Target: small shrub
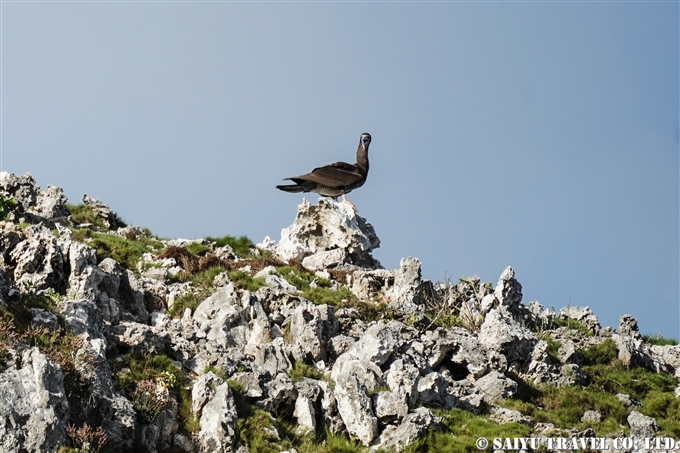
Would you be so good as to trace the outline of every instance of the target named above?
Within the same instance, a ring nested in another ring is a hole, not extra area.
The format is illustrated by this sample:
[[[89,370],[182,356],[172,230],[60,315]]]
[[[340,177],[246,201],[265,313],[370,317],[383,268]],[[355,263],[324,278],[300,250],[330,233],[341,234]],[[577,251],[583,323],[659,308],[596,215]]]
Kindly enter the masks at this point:
[[[325,378],[325,375],[321,371],[316,368],[305,363],[300,361],[295,361],[292,368],[288,372],[289,377],[294,381],[299,381],[304,378],[308,378],[317,380],[321,380]]]
[[[203,299],[199,299],[198,295],[192,293],[188,293],[177,297],[174,301],[168,312],[170,316],[175,317],[182,316],[186,308],[190,308],[193,313]]]
[[[228,377],[225,371],[212,365],[209,365],[204,368],[203,373],[204,374],[206,374],[210,372],[214,373],[214,374],[224,381],[228,381]],[[241,384],[236,381],[233,381],[237,384]]]
[[[460,326],[461,322],[457,316],[452,314],[443,314],[436,317],[433,321],[433,325],[440,327],[446,328],[450,328],[456,326]]]
[[[1,370],[9,350],[15,347],[18,340],[18,336],[13,323],[12,319],[5,319],[4,317],[0,317],[0,370]]]
[[[228,278],[234,282],[234,286],[238,289],[247,290],[253,292],[262,287],[265,286],[264,280],[260,278],[254,278],[249,274],[245,272],[238,270],[234,270],[232,271],[228,271]]]
[[[130,239],[124,238],[115,234],[103,233],[92,233],[92,239],[88,244],[96,250],[98,263],[107,257],[111,258],[120,263],[123,268],[139,273],[137,265],[144,253],[151,252],[158,252],[162,247],[162,243],[154,238],[145,236],[134,239]]]
[[[250,258],[254,256],[251,250],[255,249],[255,244],[246,236],[235,237],[227,235],[222,237],[205,237],[206,241],[214,243],[216,247],[223,247],[227,245],[231,247],[235,254],[243,258]]]
[[[0,221],[5,220],[11,211],[16,208],[17,204],[13,198],[8,198],[2,194],[0,194]]]
[[[198,256],[204,256],[213,251],[209,246],[202,244],[198,242],[193,242],[189,244],[184,248],[192,254]]]
[[[556,325],[580,332],[582,334],[589,337],[594,335],[591,329],[584,324],[580,321],[572,318],[566,317],[562,317],[554,316],[553,321]]]
[[[96,429],[94,429],[86,423],[78,429],[75,425],[70,424],[67,426],[66,431],[73,444],[78,448],[80,452],[93,453],[99,452],[107,443],[107,438],[106,434],[101,426]]]
[[[582,355],[584,365],[595,365],[600,364],[605,365],[609,364],[618,357],[618,349],[612,338],[608,338],[600,344],[593,345],[586,349],[580,350],[580,354]]]
[[[198,422],[191,410],[191,392],[188,387],[189,381],[169,357],[162,355],[127,354],[122,356],[123,360],[123,365],[112,366],[114,385],[119,389],[124,391],[132,398],[140,383],[144,381],[150,381],[158,387],[167,389],[169,404],[177,403],[178,413],[178,423],[182,432],[190,435],[198,430]]]
[[[674,339],[670,338],[664,338],[660,333],[655,337],[649,335],[645,335],[642,337],[644,341],[650,344],[655,345],[661,346],[670,345],[677,345],[678,341]]]
[[[330,288],[333,284],[327,279],[318,277],[311,273],[297,267],[287,265],[276,268],[276,273],[298,289],[302,291],[309,290],[311,283],[315,281],[316,286],[323,288]]]
[[[171,401],[166,387],[157,385],[154,381],[148,380],[143,380],[137,384],[135,389],[131,395],[131,400],[134,408],[145,422],[150,423],[154,421],[158,414],[170,405]]]
[[[51,331],[44,327],[29,326],[19,337],[20,341],[36,347],[51,360],[59,365],[64,377],[64,386],[69,396],[82,393],[86,387],[87,383],[86,374],[92,372],[97,360],[94,352],[81,335],[77,336],[61,328]]]

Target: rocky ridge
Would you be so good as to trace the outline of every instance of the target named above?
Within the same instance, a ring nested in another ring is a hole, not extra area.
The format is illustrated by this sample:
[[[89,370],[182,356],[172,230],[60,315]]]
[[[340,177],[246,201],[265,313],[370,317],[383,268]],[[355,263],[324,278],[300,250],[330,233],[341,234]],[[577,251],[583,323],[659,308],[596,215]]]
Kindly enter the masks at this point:
[[[525,404],[541,392],[573,392],[594,385],[602,368],[658,375],[665,384],[664,404],[679,407],[680,345],[653,345],[641,337],[634,317],[623,315],[617,330],[602,326],[589,307],[566,307],[555,313],[535,301],[523,304],[521,286],[511,266],[504,270],[495,286],[473,278],[441,283],[422,279],[419,260],[405,257],[397,270],[385,270],[370,253],[381,244],[372,226],[347,206],[322,199],[315,205],[303,200],[292,225],[284,229],[278,245],[269,238],[239,254],[233,246],[208,240],[159,240],[139,227],[125,226],[108,205],[85,195],[82,199],[91,221],[76,218],[60,187],[39,188],[29,174],[21,176],[0,174],[0,194],[10,208],[0,233],[0,451],[53,452],[80,451],[225,452],[310,450],[315,441],[321,452],[331,437],[357,440],[364,448],[402,451],[415,441],[447,434],[455,417],[478,417],[491,426],[509,426],[526,436],[567,437],[680,435],[670,421],[649,417],[649,403],[636,401],[624,384],[600,389],[608,404],[578,407],[574,426],[560,426]],[[113,259],[125,247],[136,250],[137,256]],[[473,443],[452,451],[477,451]]]

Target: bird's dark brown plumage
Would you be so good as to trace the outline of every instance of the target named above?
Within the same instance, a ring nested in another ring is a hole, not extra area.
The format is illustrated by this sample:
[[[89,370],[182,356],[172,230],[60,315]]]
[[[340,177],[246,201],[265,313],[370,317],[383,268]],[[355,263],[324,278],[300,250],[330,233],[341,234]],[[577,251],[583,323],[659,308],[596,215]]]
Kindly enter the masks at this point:
[[[369,169],[368,150],[371,140],[370,134],[364,132],[361,136],[357,152],[357,162],[353,164],[338,162],[317,168],[306,174],[285,179],[295,182],[295,184],[275,186],[280,190],[293,193],[306,192],[311,192],[330,197],[337,201],[337,197],[342,196],[344,202],[346,194],[360,187],[365,183]]]

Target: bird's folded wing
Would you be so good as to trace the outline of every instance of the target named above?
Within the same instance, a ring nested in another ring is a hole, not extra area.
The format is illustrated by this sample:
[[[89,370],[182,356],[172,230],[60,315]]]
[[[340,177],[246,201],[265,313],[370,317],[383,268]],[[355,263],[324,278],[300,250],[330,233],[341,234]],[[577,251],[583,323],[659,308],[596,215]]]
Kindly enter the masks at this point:
[[[296,179],[300,179],[317,183],[329,187],[344,187],[355,183],[363,177],[356,171],[355,166],[341,162],[338,163],[332,164],[322,167],[317,168],[308,174],[297,177]]]

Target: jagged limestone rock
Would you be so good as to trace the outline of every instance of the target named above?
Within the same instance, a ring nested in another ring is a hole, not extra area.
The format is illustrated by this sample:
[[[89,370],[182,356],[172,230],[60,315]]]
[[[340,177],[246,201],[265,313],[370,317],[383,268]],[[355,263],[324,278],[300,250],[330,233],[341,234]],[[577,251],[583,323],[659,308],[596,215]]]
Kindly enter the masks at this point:
[[[405,417],[399,426],[395,427],[390,426],[385,429],[376,443],[371,449],[372,451],[378,449],[401,451],[405,447],[429,430],[432,425],[436,424],[436,419],[430,410],[424,407],[419,407]]]
[[[420,376],[418,368],[402,359],[396,359],[390,366],[385,375],[385,381],[392,392],[398,395],[410,406],[415,405],[418,395],[417,387]]]
[[[498,371],[494,370],[474,382],[475,386],[481,390],[487,403],[492,404],[510,397],[516,393],[518,389],[518,384],[514,381]]]
[[[31,224],[42,223],[51,228],[57,223],[67,223],[66,219],[69,214],[66,204],[67,199],[63,192],[62,188],[50,185],[43,189],[37,186],[33,177],[28,173],[18,176],[3,171],[0,175],[0,192],[8,198],[14,199],[17,204],[16,208],[8,214],[8,220],[15,222],[25,222]]]
[[[491,409],[491,414],[490,418],[500,424],[513,423],[520,423],[532,426],[532,421],[531,417],[524,416],[518,411],[499,407],[495,407]]]
[[[320,198],[317,205],[311,204],[305,200],[298,207],[296,218],[292,225],[282,230],[280,243],[276,246],[276,252],[284,261],[294,259],[303,261],[303,265],[312,271],[340,264],[350,264],[362,267],[380,267],[379,262],[372,257],[370,252],[379,246],[380,242],[372,226],[359,216],[347,205]]]
[[[203,407],[215,396],[215,388],[225,382],[211,371],[199,376],[194,383],[192,390],[192,412],[200,418]]]
[[[82,198],[82,202],[91,209],[100,220],[106,229],[110,229],[118,224],[118,220],[116,214],[105,204],[98,200],[88,196],[87,194],[83,194]]]
[[[646,416],[637,411],[633,410],[626,419],[631,429],[630,436],[638,439],[647,438],[652,438],[659,429],[659,427],[654,418]]]
[[[199,422],[200,430],[198,434],[198,441],[201,447],[202,451],[220,453],[232,452],[234,450],[236,438],[235,426],[238,417],[233,395],[228,384],[224,382],[216,386],[213,394],[208,402],[202,408]]]
[[[437,296],[432,283],[428,280],[422,280],[421,271],[421,262],[416,258],[409,257],[400,259],[400,268],[392,272],[394,279],[394,284],[384,292],[384,296],[389,302],[389,307],[399,313],[410,315],[422,313],[426,307],[434,302]]]
[[[619,324],[619,334],[624,337],[630,337],[634,339],[640,339],[641,337],[638,326],[637,321],[631,314],[625,314],[620,317]]]
[[[564,307],[559,311],[558,316],[574,319],[583,323],[587,327],[597,334],[600,331],[601,327],[598,319],[589,307],[567,306],[569,307]]]
[[[21,352],[15,351],[16,357],[12,364],[0,373],[0,451],[7,452],[54,453],[66,442],[66,425],[68,421],[69,407],[63,383],[63,376],[59,366],[50,361],[36,348],[29,348]]]
[[[379,366],[383,364],[398,350],[401,343],[401,330],[406,327],[401,323],[397,321],[390,321],[386,324],[383,320],[368,328],[358,341],[353,347],[354,355],[364,361],[370,362]]]
[[[372,407],[372,400],[368,395],[368,391],[377,388],[381,373],[379,368],[371,363],[354,356],[352,349],[338,358],[332,369],[331,378],[335,386],[333,393],[336,400],[339,413],[350,435],[357,438],[363,445],[368,446],[378,434],[378,422]]]
[[[323,322],[319,308],[311,303],[303,303],[296,308],[291,317],[290,328],[290,344],[288,349],[294,360],[310,364],[316,363],[321,360],[326,360],[326,352],[325,343],[322,336],[323,332]]]
[[[408,413],[409,408],[404,398],[396,393],[389,391],[383,391],[373,396],[373,405],[375,409],[375,415],[382,424],[390,424],[401,421]]]
[[[285,373],[292,368],[292,364],[288,358],[285,346],[284,339],[279,337],[269,343],[258,345],[255,351],[254,363],[273,376],[275,376],[280,373]]]
[[[26,239],[15,246],[9,254],[10,260],[15,263],[13,271],[13,275],[16,287],[22,292],[33,292],[50,288],[62,293],[67,289],[65,284],[68,273],[65,257],[56,237],[46,228],[40,225],[31,225],[25,231]]]
[[[291,418],[295,410],[295,403],[298,397],[298,392],[296,386],[287,374],[280,372],[271,380],[264,385],[267,398],[257,401],[257,405],[275,416],[285,416]]]
[[[538,341],[535,335],[530,331],[519,324],[512,318],[504,314],[498,309],[492,309],[486,316],[484,321],[480,327],[479,338],[480,343],[489,349],[496,351],[502,354],[506,357],[509,364],[515,363],[522,367],[527,364],[532,352]]]

